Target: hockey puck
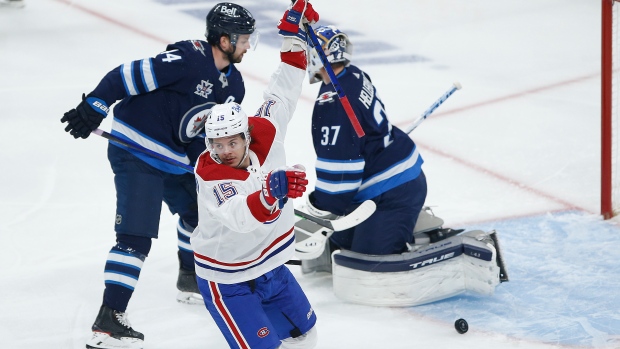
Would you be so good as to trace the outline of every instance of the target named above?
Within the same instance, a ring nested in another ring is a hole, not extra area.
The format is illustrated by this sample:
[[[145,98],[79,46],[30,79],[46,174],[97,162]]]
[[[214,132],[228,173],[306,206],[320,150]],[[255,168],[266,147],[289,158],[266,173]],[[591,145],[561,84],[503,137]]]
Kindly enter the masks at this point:
[[[467,332],[468,330],[468,324],[466,320],[461,318],[457,320],[456,320],[454,325],[456,330],[459,334],[463,334]]]

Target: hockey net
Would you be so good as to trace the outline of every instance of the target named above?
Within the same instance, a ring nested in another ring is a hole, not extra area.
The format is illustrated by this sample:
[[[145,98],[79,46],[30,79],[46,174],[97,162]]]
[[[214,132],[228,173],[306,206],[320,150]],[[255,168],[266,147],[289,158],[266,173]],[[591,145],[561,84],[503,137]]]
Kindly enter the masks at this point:
[[[620,0],[602,0],[602,46],[601,96],[601,213],[606,220],[620,214],[620,88],[620,38]]]

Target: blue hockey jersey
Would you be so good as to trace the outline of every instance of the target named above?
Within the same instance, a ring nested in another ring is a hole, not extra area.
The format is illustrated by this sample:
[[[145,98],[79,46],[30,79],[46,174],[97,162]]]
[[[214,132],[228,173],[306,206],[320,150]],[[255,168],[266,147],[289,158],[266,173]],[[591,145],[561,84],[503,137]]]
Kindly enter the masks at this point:
[[[245,94],[245,88],[241,74],[232,63],[223,73],[216,68],[210,45],[206,41],[196,40],[187,40],[168,45],[165,51],[156,56],[123,64],[108,73],[89,95],[103,99],[109,106],[120,100],[113,110],[114,117],[111,133],[124,140],[133,142],[145,148],[185,164],[193,164],[201,152],[205,149],[203,127],[207,112],[213,105],[234,101],[241,104]],[[185,173],[184,170],[118,144],[111,142],[112,145],[124,148],[151,165],[163,171],[175,174]]]
[[[316,169],[317,181],[313,196],[314,204],[317,208],[341,215],[353,204],[371,199],[419,176],[423,159],[419,154],[415,144],[402,130],[390,124],[383,105],[368,75],[351,64],[337,76],[338,80],[348,99],[365,133],[364,137],[358,138],[332,85],[323,83],[314,106],[312,118],[312,133],[314,146],[317,157]]]

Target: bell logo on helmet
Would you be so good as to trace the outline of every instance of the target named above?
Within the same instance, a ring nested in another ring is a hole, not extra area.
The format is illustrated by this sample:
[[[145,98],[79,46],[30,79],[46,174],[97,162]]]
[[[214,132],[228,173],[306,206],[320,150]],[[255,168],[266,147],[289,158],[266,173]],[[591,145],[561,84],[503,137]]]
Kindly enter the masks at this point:
[[[229,8],[225,5],[221,7],[220,11],[221,13],[230,17],[238,17],[240,16],[236,14],[237,8]]]

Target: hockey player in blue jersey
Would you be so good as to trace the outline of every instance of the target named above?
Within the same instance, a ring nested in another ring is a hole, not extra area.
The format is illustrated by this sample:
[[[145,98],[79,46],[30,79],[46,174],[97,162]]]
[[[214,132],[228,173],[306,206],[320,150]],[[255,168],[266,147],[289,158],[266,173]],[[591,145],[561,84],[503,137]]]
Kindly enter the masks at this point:
[[[369,75],[350,63],[352,56],[352,45],[346,34],[333,26],[322,26],[315,29],[315,33],[365,133],[364,137],[358,138],[317,54],[313,49],[310,54],[308,69],[310,83],[322,82],[312,115],[312,133],[314,148],[317,156],[315,189],[308,197],[309,211],[316,216],[343,215],[350,212],[365,200],[373,200],[377,205],[376,211],[369,219],[349,230],[334,233],[331,238],[332,249],[342,248],[356,252],[375,255],[398,254],[407,250],[407,245],[413,243],[413,230],[427,194],[427,186],[425,176],[421,168],[423,161],[414,142],[401,130],[390,123],[385,108]]]
[[[85,138],[100,125],[114,102],[121,101],[115,106],[111,133],[126,142],[135,144],[188,165],[193,165],[199,155],[205,148],[203,128],[206,116],[212,105],[229,102],[241,103],[245,94],[244,81],[233,63],[239,63],[247,51],[256,45],[255,19],[247,9],[233,3],[219,3],[211,9],[206,18],[206,42],[202,40],[181,41],[168,45],[165,51],[153,57],[122,64],[105,75],[93,91],[82,97],[82,102],[64,115],[61,121],[68,123],[65,130],[76,138]],[[162,202],[166,203],[172,213],[179,215],[177,230],[179,269],[177,284],[179,302],[203,304],[196,281],[192,249],[188,239],[198,222],[196,187],[194,175],[117,143],[109,142],[108,157],[113,171],[117,197],[115,225],[116,243],[109,252],[105,267],[105,287],[102,305],[92,328],[93,333],[86,348],[143,348],[144,335],[132,328],[127,320],[126,309],[138,281],[142,266],[151,248],[152,239],[157,238]]]

